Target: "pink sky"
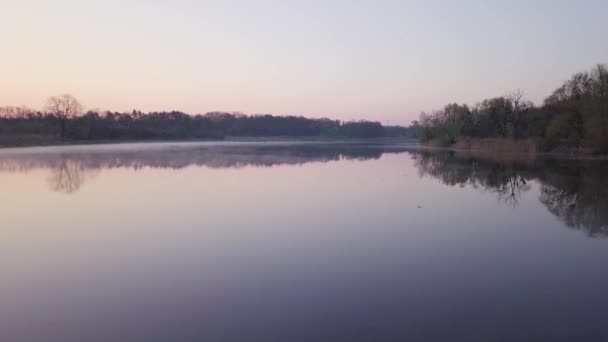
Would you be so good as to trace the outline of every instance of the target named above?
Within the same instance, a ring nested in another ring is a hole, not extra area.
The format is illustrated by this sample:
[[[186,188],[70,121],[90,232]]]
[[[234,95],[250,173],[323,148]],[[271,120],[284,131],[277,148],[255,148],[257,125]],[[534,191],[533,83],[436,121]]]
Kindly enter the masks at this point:
[[[84,2],[73,0],[44,1],[24,0],[3,6],[0,17],[3,50],[0,56],[0,105],[24,105],[40,109],[48,96],[69,92],[80,100],[86,108],[122,111],[180,110],[191,113],[203,113],[216,110],[328,117],[346,120],[363,118],[398,124],[407,124],[423,110],[430,111],[450,102],[474,103],[486,97],[503,95],[517,88],[525,91],[529,98],[538,103],[572,73],[589,68],[608,59],[608,45],[604,43],[604,20],[600,14],[608,11],[608,2],[591,0],[584,5],[549,1],[504,5],[498,1],[467,1],[457,4],[446,1],[258,1],[152,1],[144,3],[133,1]],[[574,27],[564,22],[577,22]]]

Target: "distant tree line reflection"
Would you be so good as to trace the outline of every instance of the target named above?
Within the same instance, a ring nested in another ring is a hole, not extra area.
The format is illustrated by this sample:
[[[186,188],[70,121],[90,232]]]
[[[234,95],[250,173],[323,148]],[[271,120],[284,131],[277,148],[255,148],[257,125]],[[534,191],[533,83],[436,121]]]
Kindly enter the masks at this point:
[[[386,152],[404,150],[399,148],[387,149],[381,146],[372,146],[353,144],[304,144],[230,144],[181,146],[156,146],[150,145],[139,148],[116,148],[108,147],[56,149],[56,152],[35,150],[25,153],[0,153],[0,171],[9,172],[26,172],[36,169],[48,169],[52,172],[48,180],[50,187],[55,191],[66,193],[73,193],[82,187],[84,183],[102,169],[127,168],[138,170],[145,168],[156,168],[179,169],[192,166],[215,168],[271,167],[281,165],[300,165],[313,162],[327,162],[341,160],[355,160],[378,159]]]
[[[593,237],[608,237],[608,176],[608,162],[600,160],[568,160],[544,159],[512,161],[491,160],[453,152],[436,153],[425,151],[413,152],[413,157],[421,175],[435,177],[448,186],[470,186],[495,193],[498,199],[510,205],[517,205],[522,195],[530,189],[530,181],[537,181],[540,186],[540,202],[545,205],[550,212],[559,218],[569,227],[583,231]]]
[[[27,172],[38,169],[47,169],[51,172],[47,180],[50,188],[54,191],[70,194],[76,192],[89,180],[105,169],[124,168],[139,170],[146,168],[180,169],[191,166],[217,168],[273,167],[280,165],[300,165],[316,162],[323,163],[342,160],[361,160],[378,159],[385,153],[410,153],[421,176],[431,176],[450,186],[468,186],[495,194],[498,200],[512,206],[517,206],[524,193],[529,192],[532,183],[538,183],[540,193],[539,200],[550,212],[561,220],[569,227],[583,231],[593,237],[608,237],[608,176],[608,160],[561,160],[546,158],[530,160],[500,160],[460,153],[431,151],[405,145],[401,146],[333,143],[325,144],[248,144],[142,145],[138,148],[107,146],[72,148],[32,149],[26,152],[0,151],[0,172]]]

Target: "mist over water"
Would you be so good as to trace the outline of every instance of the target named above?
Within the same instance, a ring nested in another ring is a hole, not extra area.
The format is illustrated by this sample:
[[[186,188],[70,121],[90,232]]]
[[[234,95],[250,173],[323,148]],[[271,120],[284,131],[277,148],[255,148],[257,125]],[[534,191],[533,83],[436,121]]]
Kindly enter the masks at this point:
[[[61,341],[274,340],[278,341],[359,340],[598,340],[608,338],[602,314],[607,304],[608,261],[608,162],[603,160],[493,159],[450,152],[424,150],[408,144],[278,143],[176,143],[9,149],[0,151],[0,192],[2,237],[0,244],[0,266],[3,272],[0,284],[0,341]]]

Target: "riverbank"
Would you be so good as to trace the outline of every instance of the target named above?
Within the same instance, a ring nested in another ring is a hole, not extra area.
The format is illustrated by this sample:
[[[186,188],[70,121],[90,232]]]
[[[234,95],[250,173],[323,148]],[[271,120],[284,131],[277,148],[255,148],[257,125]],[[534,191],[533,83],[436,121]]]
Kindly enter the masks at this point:
[[[523,140],[500,138],[485,138],[481,139],[459,139],[452,145],[443,145],[434,140],[422,143],[423,147],[444,149],[454,151],[458,153],[470,155],[476,157],[490,158],[494,160],[531,160],[543,156],[549,156],[558,158],[579,159],[608,159],[608,155],[601,155],[595,154],[589,149],[560,147],[547,151],[540,148],[540,143],[533,139],[521,139]]]
[[[56,136],[34,135],[20,135],[0,136],[0,148],[40,147],[53,146],[99,145],[112,144],[155,143],[169,143],[224,142],[262,143],[267,142],[299,142],[303,143],[307,142],[314,143],[358,143],[381,144],[418,144],[417,139],[395,137],[373,138],[326,137],[298,137],[280,136],[258,137],[226,137],[222,139],[172,139],[168,140],[156,139],[117,139],[95,140],[84,140],[62,139]]]
[[[494,138],[490,138],[486,139],[460,139],[453,145],[453,149],[479,151],[480,153],[499,154],[512,153],[533,156],[537,155],[539,151],[537,144],[532,140],[518,140]]]

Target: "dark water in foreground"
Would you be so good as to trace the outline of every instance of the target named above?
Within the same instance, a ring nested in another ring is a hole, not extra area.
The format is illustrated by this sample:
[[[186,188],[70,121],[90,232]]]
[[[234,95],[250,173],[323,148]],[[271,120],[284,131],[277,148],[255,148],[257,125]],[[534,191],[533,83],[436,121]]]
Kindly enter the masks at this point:
[[[608,175],[608,161],[569,161],[547,160],[499,162],[448,153],[425,152],[408,146],[287,144],[154,144],[86,147],[0,150],[0,230],[0,341],[391,341],[414,340],[441,341],[539,341],[608,340]]]

